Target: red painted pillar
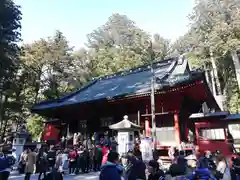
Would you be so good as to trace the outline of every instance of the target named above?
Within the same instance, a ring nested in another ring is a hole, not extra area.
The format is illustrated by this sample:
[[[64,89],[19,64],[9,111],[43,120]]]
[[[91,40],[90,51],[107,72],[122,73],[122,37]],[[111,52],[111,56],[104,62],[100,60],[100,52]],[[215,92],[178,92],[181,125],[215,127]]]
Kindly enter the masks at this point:
[[[179,121],[179,117],[177,112],[175,112],[174,115],[174,123],[175,135],[176,143],[178,146],[181,142],[180,137],[180,132]]]
[[[146,137],[150,137],[151,136],[151,132],[150,127],[149,118],[145,118],[145,135]]]
[[[145,135],[146,137],[150,137],[151,135],[150,122],[149,117],[146,117],[145,120]],[[149,113],[148,106],[147,104],[145,108],[145,113],[148,114]]]
[[[199,133],[198,129],[199,129],[196,124],[194,124],[195,128],[195,134],[196,138],[195,136],[196,142],[195,141],[196,145],[195,149],[198,155],[199,153]]]

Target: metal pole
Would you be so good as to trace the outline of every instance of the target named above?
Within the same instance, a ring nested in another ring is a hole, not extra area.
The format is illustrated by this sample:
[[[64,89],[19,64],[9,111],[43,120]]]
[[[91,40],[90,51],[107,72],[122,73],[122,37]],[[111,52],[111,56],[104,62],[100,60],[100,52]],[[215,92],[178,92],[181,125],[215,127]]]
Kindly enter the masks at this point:
[[[68,144],[69,130],[69,122],[67,125],[67,132],[65,144],[65,148],[67,148]]]
[[[154,57],[154,53],[152,47],[152,42],[150,42],[149,51],[150,56],[151,70],[151,110],[152,126],[152,135],[154,146],[155,149],[156,141],[156,128],[155,111],[155,74],[153,64]]]

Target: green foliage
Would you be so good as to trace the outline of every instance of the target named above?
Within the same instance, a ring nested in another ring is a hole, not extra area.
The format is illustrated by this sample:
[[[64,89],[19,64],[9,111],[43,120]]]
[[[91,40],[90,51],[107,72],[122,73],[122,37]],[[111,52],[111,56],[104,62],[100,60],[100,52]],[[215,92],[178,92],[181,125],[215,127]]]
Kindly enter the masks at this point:
[[[234,56],[239,50],[240,38],[239,34],[240,30],[239,22],[240,24],[239,4],[234,0],[205,0],[203,1],[197,1],[192,14],[190,15],[191,27],[188,33],[175,42],[173,46],[178,53],[188,52],[187,55],[189,57],[193,67],[202,68],[211,70],[214,66],[214,62],[216,63],[218,71],[217,77],[220,79],[222,90],[226,96],[226,110],[230,110],[232,112],[240,112],[239,104],[240,82],[240,65],[239,56]]]
[[[113,14],[104,25],[98,28],[91,33],[87,35],[88,41],[87,46],[91,48],[92,50],[91,54],[92,72],[94,76],[100,76],[117,72],[117,71],[131,68],[139,65],[144,63],[143,50],[144,52],[144,42],[148,40],[149,36],[139,28],[135,24],[135,23],[126,16],[118,14]]]
[[[150,35],[143,31],[143,30],[136,26],[135,22],[134,22],[124,15],[117,14],[113,14],[108,20],[105,24],[95,30],[91,33],[87,35],[88,41],[87,46],[91,48],[90,55],[88,56],[91,67],[91,76],[96,77],[114,73],[141,65],[147,63],[149,63],[150,59],[148,48],[150,39]],[[169,49],[170,45],[169,41],[164,39],[158,34],[155,34],[153,40],[153,50],[155,55],[153,60],[159,60],[163,59],[169,55]]]
[[[1,83],[4,83],[10,80],[10,79],[15,71],[17,66],[16,66],[18,59],[18,50],[19,50],[17,45],[16,42],[18,42],[20,38],[20,34],[19,31],[21,27],[20,23],[21,17],[20,7],[15,5],[13,1],[11,0],[2,0],[0,3],[0,25],[1,29],[0,38],[0,60],[1,58],[0,67],[0,77],[1,81],[5,81]]]
[[[29,116],[29,118],[27,120],[27,128],[30,133],[31,133],[32,137],[34,140],[38,140],[40,137],[44,129],[44,121],[43,123],[44,119],[43,118],[37,115],[31,115],[33,116]]]
[[[73,72],[77,72],[75,68],[77,68],[74,64],[74,59],[72,56],[72,48],[70,48],[66,39],[60,31],[57,31],[54,36],[47,39],[42,39],[31,44],[24,45],[22,48],[22,53],[21,60],[22,66],[21,73],[26,79],[25,83],[26,87],[24,88],[22,92],[25,97],[23,102],[24,106],[30,108],[34,104],[40,101],[48,99],[56,99],[74,88],[75,76],[72,76]],[[42,129],[43,125],[41,117],[35,116],[30,115],[25,118],[29,121],[28,127],[29,131],[34,134],[35,139],[39,134]]]

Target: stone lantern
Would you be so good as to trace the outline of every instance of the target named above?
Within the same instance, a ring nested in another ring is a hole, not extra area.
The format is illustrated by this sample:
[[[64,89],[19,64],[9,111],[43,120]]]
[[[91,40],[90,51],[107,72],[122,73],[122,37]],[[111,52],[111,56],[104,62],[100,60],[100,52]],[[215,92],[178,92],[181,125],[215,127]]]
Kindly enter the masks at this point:
[[[17,161],[24,150],[25,142],[26,144],[27,139],[29,139],[30,135],[23,126],[22,128],[21,128],[17,131],[13,134],[15,134],[13,139],[12,148],[13,150],[14,148],[14,155],[17,159]]]
[[[141,130],[142,128],[136,124],[133,123],[129,120],[127,115],[125,115],[122,121],[118,122],[118,123],[110,125],[109,128],[113,130],[116,130],[117,132],[118,149],[118,153],[119,153],[121,157],[121,155],[128,152],[129,150],[133,150],[134,146],[134,140],[135,140],[134,136],[134,132],[137,131]]]

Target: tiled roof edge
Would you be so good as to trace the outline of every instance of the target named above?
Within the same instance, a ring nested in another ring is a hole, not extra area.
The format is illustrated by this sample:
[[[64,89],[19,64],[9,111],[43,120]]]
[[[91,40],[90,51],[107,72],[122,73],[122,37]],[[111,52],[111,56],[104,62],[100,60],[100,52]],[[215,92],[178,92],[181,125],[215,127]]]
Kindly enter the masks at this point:
[[[61,102],[73,96],[87,88],[94,84],[100,80],[105,80],[113,78],[117,76],[124,76],[129,75],[135,73],[137,73],[151,69],[150,68],[150,64],[146,64],[138,67],[123,71],[121,71],[111,75],[101,76],[103,77],[96,78],[92,80],[88,83],[74,92],[70,93],[69,94],[62,97],[60,97],[60,99],[53,100],[49,100],[43,101],[39,103],[34,105],[31,107],[31,111],[33,111],[38,108],[39,105],[49,104],[52,103],[56,103]],[[178,57],[174,57],[169,59],[157,61],[153,63],[154,68],[157,68],[166,65],[175,61],[176,63],[173,68],[172,68],[167,71],[174,69],[177,65]],[[166,72],[167,75],[170,72]]]
[[[64,100],[73,96],[83,90],[96,83],[97,82],[97,78],[96,80],[93,80],[88,83],[79,89],[66,95],[61,97],[60,99],[50,100],[43,101],[39,103],[34,105],[30,108],[32,110],[30,111],[35,111],[33,110],[38,109],[38,106],[48,104],[54,103],[58,103],[64,101]]]
[[[119,76],[124,76],[132,74],[141,72],[146,71],[150,69],[150,64],[147,64],[140,66],[130,69],[121,71],[113,74],[107,75],[97,78],[95,79],[98,80],[104,80],[113,78]],[[174,61],[178,61],[178,59],[179,58],[175,57],[173,58],[172,58],[164,60],[160,60],[153,63],[154,69],[167,65],[170,63],[172,63]]]

